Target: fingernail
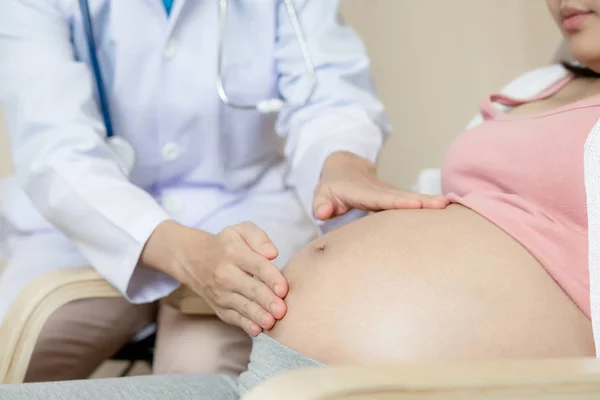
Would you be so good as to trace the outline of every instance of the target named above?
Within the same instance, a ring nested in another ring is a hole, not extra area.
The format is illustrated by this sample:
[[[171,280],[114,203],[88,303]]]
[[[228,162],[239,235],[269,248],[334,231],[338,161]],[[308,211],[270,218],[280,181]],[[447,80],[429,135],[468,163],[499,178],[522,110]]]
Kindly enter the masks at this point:
[[[326,204],[320,204],[316,209],[316,215],[318,216],[322,214],[327,206]]]
[[[271,314],[275,314],[277,311],[277,307],[276,303],[272,302],[273,303],[270,303],[269,307]]]
[[[278,296],[279,296],[279,293],[278,295],[280,287],[280,285],[279,284],[275,284],[273,288],[274,293]]]
[[[261,249],[267,251],[275,251],[277,250],[274,244],[272,243],[265,243],[261,245]]]

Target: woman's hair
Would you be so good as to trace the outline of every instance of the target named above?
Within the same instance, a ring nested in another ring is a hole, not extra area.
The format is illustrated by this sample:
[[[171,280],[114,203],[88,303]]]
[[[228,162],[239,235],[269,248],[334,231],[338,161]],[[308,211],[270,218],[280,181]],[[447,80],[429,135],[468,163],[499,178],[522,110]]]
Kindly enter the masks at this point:
[[[572,63],[566,61],[562,61],[561,64],[570,72],[577,77],[600,78],[600,73],[598,73],[585,66]]]

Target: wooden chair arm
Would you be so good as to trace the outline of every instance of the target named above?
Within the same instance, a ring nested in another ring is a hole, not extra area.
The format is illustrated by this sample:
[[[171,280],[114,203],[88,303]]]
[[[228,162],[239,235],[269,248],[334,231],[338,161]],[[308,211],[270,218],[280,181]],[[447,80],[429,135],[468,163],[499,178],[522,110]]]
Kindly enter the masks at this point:
[[[245,396],[243,400],[357,400],[422,400],[426,399],[445,400],[471,399],[475,400],[508,399],[530,400],[553,399],[600,399],[600,359],[566,359],[562,360],[531,360],[464,363],[423,364],[322,367],[283,374],[258,386]]]
[[[0,326],[0,383],[19,383],[23,381],[33,352],[34,347],[44,326],[52,314],[61,307],[73,301],[92,298],[117,298],[123,296],[92,268],[84,267],[55,270],[39,277],[33,281],[16,297],[6,315],[4,320]],[[214,315],[213,310],[198,296],[189,289],[182,287],[164,300],[184,313],[202,315]]]
[[[39,277],[30,283],[15,299],[0,326],[0,383],[19,383],[23,381],[35,345],[43,327],[52,314],[67,303],[77,300],[93,298],[113,298],[122,296],[119,292],[107,282],[95,271],[95,270],[87,268],[72,268],[53,271]]]

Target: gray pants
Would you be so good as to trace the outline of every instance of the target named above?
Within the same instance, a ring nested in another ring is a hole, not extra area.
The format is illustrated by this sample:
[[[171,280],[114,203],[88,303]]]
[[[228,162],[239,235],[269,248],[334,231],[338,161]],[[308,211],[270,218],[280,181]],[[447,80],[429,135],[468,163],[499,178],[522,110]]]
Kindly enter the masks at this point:
[[[252,388],[263,381],[284,372],[302,368],[321,366],[323,365],[296,352],[265,335],[261,334],[253,340],[253,347],[248,370],[237,378],[224,375],[170,375],[59,382],[0,385],[0,399],[5,400],[94,400],[98,399],[143,400],[238,400]]]

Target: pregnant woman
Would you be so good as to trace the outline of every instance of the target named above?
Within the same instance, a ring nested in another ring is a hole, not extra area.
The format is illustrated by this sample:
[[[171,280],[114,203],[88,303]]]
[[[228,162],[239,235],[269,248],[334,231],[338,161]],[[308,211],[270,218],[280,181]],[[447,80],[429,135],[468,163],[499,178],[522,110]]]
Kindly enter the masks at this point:
[[[287,315],[269,332],[255,337],[251,364],[238,381],[222,376],[155,377],[118,380],[0,387],[2,399],[49,399],[49,392],[68,400],[91,392],[99,399],[126,390],[131,399],[166,398],[203,398],[236,399],[262,380],[290,369],[311,366],[373,362],[399,362],[593,356],[595,352],[590,295],[590,271],[595,278],[595,248],[587,245],[595,242],[598,228],[594,212],[600,187],[598,140],[600,129],[600,0],[547,0],[550,11],[567,36],[571,51],[579,64],[550,66],[528,73],[482,103],[477,121],[453,143],[447,154],[442,171],[444,195],[453,203],[444,210],[404,210],[383,212],[366,217],[327,234],[308,245],[283,270],[290,286]],[[593,300],[596,282],[591,282]]]

